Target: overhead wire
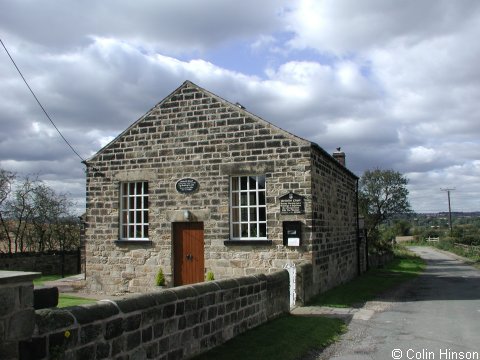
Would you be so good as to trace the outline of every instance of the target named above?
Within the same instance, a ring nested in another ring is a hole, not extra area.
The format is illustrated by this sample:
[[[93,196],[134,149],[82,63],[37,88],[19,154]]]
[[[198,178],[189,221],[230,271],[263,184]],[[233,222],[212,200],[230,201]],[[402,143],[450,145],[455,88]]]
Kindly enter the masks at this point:
[[[74,148],[61,132],[49,115],[37,97],[20,70],[13,58],[10,54],[5,45],[3,41],[0,38],[0,43],[1,43],[5,51],[13,64],[23,80],[29,90],[40,107],[47,118],[53,126],[64,141],[69,147],[84,164],[86,160],[74,149]]]

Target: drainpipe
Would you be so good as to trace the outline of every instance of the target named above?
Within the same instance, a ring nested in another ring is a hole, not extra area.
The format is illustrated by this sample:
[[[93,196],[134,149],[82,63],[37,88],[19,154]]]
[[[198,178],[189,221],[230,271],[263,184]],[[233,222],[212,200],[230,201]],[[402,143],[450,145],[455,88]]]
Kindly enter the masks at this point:
[[[360,253],[360,240],[359,219],[359,181],[357,178],[356,183],[356,234],[357,242],[356,246],[357,252],[357,274],[359,275],[361,274]]]
[[[85,233],[87,224],[86,221],[86,217],[84,220],[83,216],[79,216],[80,224],[80,237],[79,258],[80,265],[82,261],[81,257],[82,253],[82,247],[84,256],[83,260],[84,264],[84,280],[86,280],[86,235]],[[80,274],[81,272],[81,265],[80,266]]]

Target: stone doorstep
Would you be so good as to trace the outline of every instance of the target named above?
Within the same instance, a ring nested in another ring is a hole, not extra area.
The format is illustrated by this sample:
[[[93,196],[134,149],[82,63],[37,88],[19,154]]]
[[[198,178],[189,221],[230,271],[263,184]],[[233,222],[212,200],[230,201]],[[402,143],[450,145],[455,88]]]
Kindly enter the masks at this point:
[[[290,314],[297,316],[323,316],[337,318],[350,322],[352,320],[368,320],[375,314],[375,310],[366,308],[337,308],[322,306],[306,306],[304,307],[297,307],[292,310]]]
[[[297,316],[323,316],[330,317],[339,318],[348,322],[353,318],[355,313],[359,311],[359,309],[351,308],[337,308],[322,306],[306,306],[302,307],[297,307],[292,310],[290,314]]]

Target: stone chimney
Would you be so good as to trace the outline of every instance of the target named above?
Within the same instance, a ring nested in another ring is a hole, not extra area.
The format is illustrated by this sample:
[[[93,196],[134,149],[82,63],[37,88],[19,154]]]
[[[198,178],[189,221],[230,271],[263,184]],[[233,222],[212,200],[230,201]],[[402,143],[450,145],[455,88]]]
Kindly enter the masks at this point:
[[[342,150],[341,152],[341,147],[337,147],[335,152],[334,152],[332,156],[338,161],[341,165],[346,166],[345,155],[345,154]]]

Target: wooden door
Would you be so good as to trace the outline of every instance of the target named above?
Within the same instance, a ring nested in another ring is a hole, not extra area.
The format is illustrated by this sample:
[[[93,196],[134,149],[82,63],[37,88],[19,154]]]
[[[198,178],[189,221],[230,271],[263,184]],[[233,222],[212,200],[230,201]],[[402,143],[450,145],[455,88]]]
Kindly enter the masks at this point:
[[[196,283],[204,281],[204,227],[202,222],[191,222],[187,223],[173,223],[173,237],[174,259],[174,285],[176,286]]]

